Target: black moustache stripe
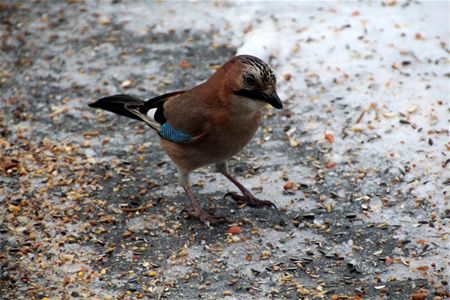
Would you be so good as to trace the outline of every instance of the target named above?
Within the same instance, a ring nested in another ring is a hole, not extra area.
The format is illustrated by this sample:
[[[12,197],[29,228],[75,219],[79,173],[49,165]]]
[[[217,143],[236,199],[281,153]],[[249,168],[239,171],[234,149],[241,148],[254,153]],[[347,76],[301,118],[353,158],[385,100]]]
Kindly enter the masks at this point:
[[[257,90],[247,90],[244,89],[236,91],[233,93],[240,96],[242,96],[256,100],[264,101],[267,100],[268,96],[262,92]]]

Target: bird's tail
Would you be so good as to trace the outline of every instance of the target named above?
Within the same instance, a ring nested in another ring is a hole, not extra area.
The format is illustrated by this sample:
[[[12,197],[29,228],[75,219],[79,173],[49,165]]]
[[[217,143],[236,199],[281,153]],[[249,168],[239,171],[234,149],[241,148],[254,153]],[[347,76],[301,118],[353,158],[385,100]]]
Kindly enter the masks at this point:
[[[135,97],[127,95],[120,94],[102,98],[94,102],[89,104],[90,107],[103,109],[114,113],[144,122],[155,130],[159,131],[160,124],[153,119],[148,117],[146,114],[149,109],[145,101]]]
[[[129,108],[135,108],[139,109],[139,108],[144,106],[145,101],[138,98],[127,95],[114,95],[106,97],[100,99],[95,102],[89,104],[90,107],[103,109],[120,115],[139,120],[142,119],[131,112],[130,112]]]

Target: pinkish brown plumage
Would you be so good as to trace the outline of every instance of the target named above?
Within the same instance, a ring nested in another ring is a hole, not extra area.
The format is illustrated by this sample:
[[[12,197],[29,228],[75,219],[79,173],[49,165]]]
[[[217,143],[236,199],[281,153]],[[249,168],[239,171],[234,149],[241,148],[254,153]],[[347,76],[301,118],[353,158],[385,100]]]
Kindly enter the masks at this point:
[[[245,202],[249,205],[257,207],[266,206],[275,206],[271,202],[257,199],[234,178],[228,171],[227,160],[243,149],[253,136],[258,128],[261,109],[268,103],[278,109],[282,108],[282,104],[276,92],[276,83],[274,74],[268,65],[258,58],[247,55],[233,57],[211,76],[209,80],[189,90],[170,93],[145,101],[126,95],[117,95],[103,98],[89,105],[143,121],[159,133],[162,147],[176,165],[179,172],[179,180],[191,201],[193,206],[192,215],[204,222],[213,224],[224,220],[203,211],[195,197],[189,181],[189,175],[193,170],[208,164],[215,164],[218,170],[239,188],[243,195],[232,192],[227,194],[237,201]],[[155,113],[152,117],[148,116],[150,110]]]

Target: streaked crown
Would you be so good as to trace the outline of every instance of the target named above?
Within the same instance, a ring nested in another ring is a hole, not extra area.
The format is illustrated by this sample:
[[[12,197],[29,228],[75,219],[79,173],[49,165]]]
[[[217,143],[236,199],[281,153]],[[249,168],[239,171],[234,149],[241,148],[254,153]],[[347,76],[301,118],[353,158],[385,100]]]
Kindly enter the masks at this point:
[[[245,81],[250,81],[245,83],[255,84],[251,80],[259,81],[260,87],[267,87],[271,86],[271,87],[275,88],[276,84],[276,79],[273,71],[269,65],[262,60],[254,56],[248,55],[240,55],[235,57],[242,63],[248,67],[247,72],[244,72],[244,76],[250,75],[250,77],[256,75],[256,78],[244,78]]]

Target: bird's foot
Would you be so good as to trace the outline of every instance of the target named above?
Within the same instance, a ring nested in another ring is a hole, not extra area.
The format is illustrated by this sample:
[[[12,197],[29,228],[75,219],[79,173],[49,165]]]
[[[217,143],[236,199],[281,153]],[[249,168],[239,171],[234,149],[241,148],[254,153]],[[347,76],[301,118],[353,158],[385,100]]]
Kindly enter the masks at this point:
[[[223,197],[225,198],[229,196],[230,197],[234,200],[239,203],[244,203],[248,205],[248,206],[260,208],[261,207],[266,207],[266,206],[270,207],[277,208],[275,204],[270,201],[265,200],[261,200],[257,198],[252,195],[239,195],[238,193],[234,192],[229,192]]]
[[[208,225],[215,225],[228,222],[228,220],[224,217],[220,217],[209,214],[202,210],[197,211],[191,210],[193,211],[186,211],[189,216],[197,219]]]

